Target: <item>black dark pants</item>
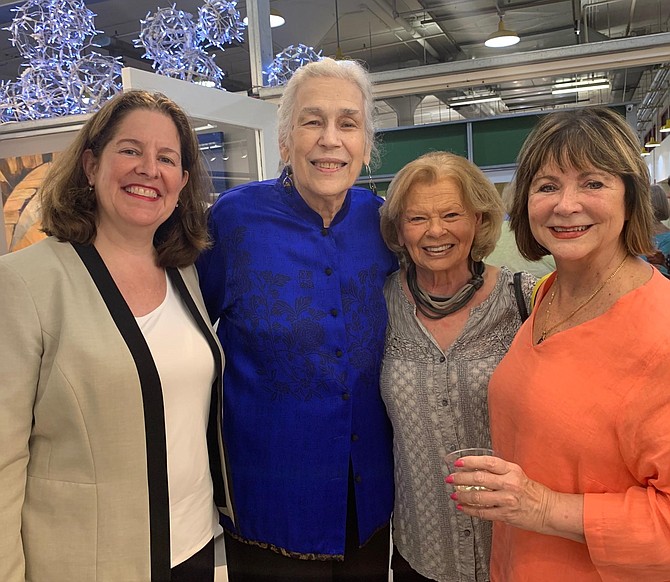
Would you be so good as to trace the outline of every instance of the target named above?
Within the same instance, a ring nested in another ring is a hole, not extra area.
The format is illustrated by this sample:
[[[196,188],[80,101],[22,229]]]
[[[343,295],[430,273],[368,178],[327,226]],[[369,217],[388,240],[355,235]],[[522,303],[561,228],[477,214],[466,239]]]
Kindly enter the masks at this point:
[[[380,530],[367,542],[363,548],[359,548],[353,478],[350,474],[349,483],[345,551],[345,561],[334,561],[304,560],[286,557],[267,549],[260,548],[237,540],[225,532],[226,559],[229,582],[358,582],[388,582],[389,568],[390,524]]]
[[[432,578],[428,578],[423,576],[414,570],[408,562],[404,559],[395,546],[394,545],[391,561],[391,568],[393,572],[393,582],[434,582]]]
[[[208,544],[195,554],[185,561],[171,569],[171,582],[214,582],[215,572],[215,559],[214,540],[210,540]]]

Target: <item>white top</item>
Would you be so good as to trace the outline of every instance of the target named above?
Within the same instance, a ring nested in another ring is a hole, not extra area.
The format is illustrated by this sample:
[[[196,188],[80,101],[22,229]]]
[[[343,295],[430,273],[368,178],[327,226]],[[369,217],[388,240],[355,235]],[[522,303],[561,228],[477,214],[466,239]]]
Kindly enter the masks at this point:
[[[176,566],[204,547],[214,536],[218,521],[218,513],[213,500],[213,488],[209,466],[206,437],[212,384],[215,376],[214,361],[210,348],[168,278],[166,298],[153,312],[136,319],[150,349],[161,380],[164,403],[167,444],[167,459],[170,511],[171,551],[171,566]]]

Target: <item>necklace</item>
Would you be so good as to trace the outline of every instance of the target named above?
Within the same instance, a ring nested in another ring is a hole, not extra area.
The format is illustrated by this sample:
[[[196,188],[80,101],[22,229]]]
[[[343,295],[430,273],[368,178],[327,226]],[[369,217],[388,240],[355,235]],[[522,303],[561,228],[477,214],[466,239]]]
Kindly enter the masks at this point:
[[[481,288],[483,284],[484,263],[480,261],[471,261],[471,268],[472,278],[459,290],[452,297],[442,297],[430,295],[420,288],[418,284],[415,264],[411,262],[407,270],[407,283],[417,308],[425,317],[435,320],[440,319],[463,308],[470,300],[477,290]]]
[[[626,255],[619,265],[605,281],[583,302],[566,317],[548,328],[547,325],[552,304],[556,294],[557,278],[554,283],[554,288],[548,302],[547,309],[545,316],[542,332],[537,343],[538,345],[546,339],[549,333],[569,320],[576,314],[593,300],[602,290],[618,273],[622,268],[628,257],[628,255]]]

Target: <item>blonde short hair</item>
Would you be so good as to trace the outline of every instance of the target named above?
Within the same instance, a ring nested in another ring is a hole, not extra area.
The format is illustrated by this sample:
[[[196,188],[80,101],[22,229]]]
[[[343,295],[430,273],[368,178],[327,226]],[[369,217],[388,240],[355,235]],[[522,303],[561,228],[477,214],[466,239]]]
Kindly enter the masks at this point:
[[[477,166],[461,156],[447,152],[438,151],[425,154],[404,166],[394,177],[388,188],[386,199],[380,210],[381,218],[381,233],[388,247],[397,254],[401,262],[408,264],[411,259],[405,247],[399,244],[398,237],[401,216],[405,209],[407,196],[412,187],[418,184],[433,184],[444,178],[450,178],[459,185],[465,207],[474,214],[480,213],[482,217],[480,226],[477,230],[470,253],[472,258],[477,261],[481,260],[492,252],[500,236],[504,212],[501,197],[493,184]]]

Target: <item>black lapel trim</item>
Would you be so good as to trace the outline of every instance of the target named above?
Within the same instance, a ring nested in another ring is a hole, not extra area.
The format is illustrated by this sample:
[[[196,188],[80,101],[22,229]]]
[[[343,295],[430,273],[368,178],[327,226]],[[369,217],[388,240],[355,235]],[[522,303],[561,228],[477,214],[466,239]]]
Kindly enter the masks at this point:
[[[169,277],[207,342],[214,357],[217,374],[212,389],[207,431],[210,472],[213,480],[214,498],[216,506],[234,508],[232,482],[228,479],[228,493],[232,499],[227,500],[223,471],[230,477],[231,473],[222,437],[221,423],[222,419],[222,374],[223,368],[220,350],[209,323],[203,319],[178,269],[168,267],[167,272]]]
[[[151,578],[151,582],[169,582],[171,578],[169,505],[165,422],[162,389],[159,376],[150,351],[133,315],[94,246],[71,243],[89,272],[124,340],[127,344],[135,363],[140,381],[143,401],[145,428],[149,502]]]

